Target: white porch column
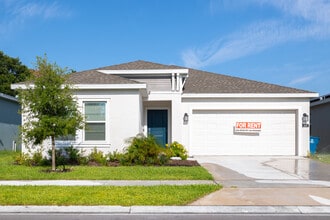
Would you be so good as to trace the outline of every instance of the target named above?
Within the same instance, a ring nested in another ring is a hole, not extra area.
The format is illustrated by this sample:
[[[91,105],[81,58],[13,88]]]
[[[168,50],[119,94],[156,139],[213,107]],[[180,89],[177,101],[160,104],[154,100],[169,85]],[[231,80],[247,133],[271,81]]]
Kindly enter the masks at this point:
[[[171,90],[174,91],[175,89],[175,80],[176,82],[175,77],[175,73],[172,73],[172,77],[171,80],[172,78],[171,85]]]
[[[171,142],[176,141],[178,141],[180,144],[182,141],[182,133],[183,119],[181,103],[181,94],[173,94],[172,99],[171,113],[172,113],[171,127],[172,127],[171,131],[172,135],[171,134],[172,139]]]
[[[180,84],[179,80],[180,74],[178,73],[176,73],[176,91],[180,91]]]

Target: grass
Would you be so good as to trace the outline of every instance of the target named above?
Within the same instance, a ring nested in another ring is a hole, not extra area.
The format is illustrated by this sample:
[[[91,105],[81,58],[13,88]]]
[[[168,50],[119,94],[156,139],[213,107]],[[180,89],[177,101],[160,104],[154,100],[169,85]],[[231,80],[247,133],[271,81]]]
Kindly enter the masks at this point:
[[[31,167],[20,165],[13,165],[13,157],[18,153],[5,151],[0,151],[0,180],[211,180],[214,178],[202,167],[182,167],[150,166],[130,166],[108,167],[103,166],[99,167],[83,166],[72,166],[72,172],[52,173],[43,172],[50,167]]]
[[[315,159],[320,161],[326,163],[330,164],[330,154],[328,153],[318,153],[316,154],[311,156],[312,159]]]
[[[84,205],[118,205],[122,206],[143,205],[186,205],[205,195],[220,189],[222,187],[218,185],[197,185],[175,186],[127,186],[123,187],[113,186],[0,186],[0,205]]]

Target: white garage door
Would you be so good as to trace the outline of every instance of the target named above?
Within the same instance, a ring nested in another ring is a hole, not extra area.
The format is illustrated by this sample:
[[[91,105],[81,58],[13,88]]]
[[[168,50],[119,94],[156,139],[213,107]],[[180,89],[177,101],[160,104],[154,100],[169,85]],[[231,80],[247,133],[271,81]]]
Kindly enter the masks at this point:
[[[296,155],[296,116],[295,111],[235,111],[201,110],[194,110],[191,118],[190,131],[190,148],[189,150],[191,155]],[[237,132],[235,126],[237,122],[261,122],[261,129],[256,132]]]

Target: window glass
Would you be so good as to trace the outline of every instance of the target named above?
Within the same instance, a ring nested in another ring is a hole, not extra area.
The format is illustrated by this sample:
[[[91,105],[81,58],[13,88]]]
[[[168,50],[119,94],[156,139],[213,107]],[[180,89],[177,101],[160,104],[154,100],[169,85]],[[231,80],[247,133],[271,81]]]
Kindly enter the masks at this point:
[[[89,121],[105,121],[105,102],[85,102],[85,112],[86,120]]]
[[[93,140],[105,140],[105,123],[87,123],[86,126],[85,135],[85,139],[86,141]]]
[[[106,140],[105,132],[106,118],[105,110],[106,108],[106,102],[84,102],[85,110],[86,123],[85,126],[85,140],[88,141],[94,141],[94,140],[98,141],[102,141]]]

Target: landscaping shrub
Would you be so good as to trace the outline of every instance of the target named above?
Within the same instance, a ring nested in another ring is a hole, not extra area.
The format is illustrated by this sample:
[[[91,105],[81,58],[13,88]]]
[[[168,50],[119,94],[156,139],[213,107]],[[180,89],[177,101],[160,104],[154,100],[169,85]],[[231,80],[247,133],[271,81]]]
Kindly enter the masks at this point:
[[[82,156],[82,153],[77,149],[72,146],[68,147],[58,148],[55,150],[55,156],[56,166],[63,166],[63,170],[66,170],[65,166],[68,165],[78,165],[87,163],[86,160],[87,160],[86,157]],[[52,149],[48,150],[48,157],[43,159],[43,163],[37,165],[51,165],[51,157],[52,151],[50,150]]]
[[[63,170],[65,170],[65,166],[68,165],[68,160],[64,150],[62,149],[64,148],[57,148],[55,151],[55,155],[56,167],[61,166],[63,166]],[[46,163],[46,165],[51,165],[52,159],[51,160],[52,151],[50,148],[48,151],[48,157]]]
[[[126,160],[125,158],[125,154],[117,151],[117,150],[114,151],[109,153],[108,155],[108,159],[110,163],[113,162],[118,162],[116,163],[124,164]]]
[[[106,165],[107,161],[106,155],[105,157],[102,151],[98,151],[96,147],[95,147],[88,156],[87,159],[88,157],[88,163],[96,163],[98,165]]]
[[[76,165],[85,164],[87,163],[87,158],[81,155],[84,152],[80,151],[72,146],[71,146],[69,147],[64,148],[67,157],[68,163],[68,164],[72,165]]]
[[[45,165],[46,161],[47,160],[43,158],[42,153],[42,152],[38,150],[31,155],[27,153],[21,153],[14,158],[14,163],[18,165],[33,166],[38,166]]]
[[[14,157],[14,163],[18,165],[32,166],[31,165],[31,158],[29,154],[27,153],[20,153],[20,154]]]
[[[167,153],[168,153],[170,157],[179,157],[183,160],[186,160],[188,158],[188,154],[187,151],[182,144],[181,144],[176,141],[174,141],[174,142],[169,145],[171,146],[166,145],[168,149]]]
[[[159,145],[154,137],[150,135],[147,137],[142,134],[140,134],[133,138],[134,139],[129,140],[129,145],[126,149],[125,154],[125,162],[129,164],[146,165],[152,165],[150,164],[160,165],[165,163],[168,161],[168,157],[164,157],[165,151],[166,150]]]

